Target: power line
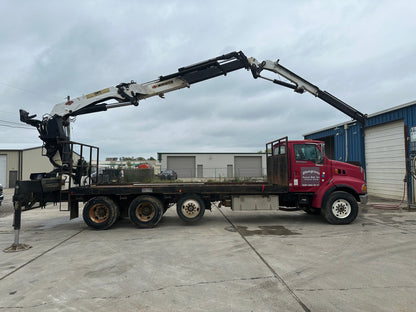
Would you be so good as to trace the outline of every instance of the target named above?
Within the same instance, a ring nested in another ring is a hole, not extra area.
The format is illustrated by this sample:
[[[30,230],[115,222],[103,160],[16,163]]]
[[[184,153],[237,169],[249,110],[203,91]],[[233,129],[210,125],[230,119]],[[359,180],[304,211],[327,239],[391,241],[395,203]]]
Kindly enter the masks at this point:
[[[13,114],[17,114],[17,111],[13,112],[0,110],[0,113]]]
[[[0,127],[4,126],[3,127],[15,128],[19,128],[24,129],[33,130],[33,128],[26,127],[22,126],[14,126],[10,125],[0,124]]]
[[[24,92],[38,96],[41,96],[46,99],[45,94],[41,94],[41,93],[26,89],[18,87],[13,86],[5,83],[4,82],[0,82],[0,84],[9,88],[17,90],[21,92]],[[59,97],[55,96],[48,95],[47,97],[50,99],[54,98],[54,101],[58,101]]]
[[[32,130],[34,128],[25,126],[20,123],[3,120],[0,120],[0,126],[12,128],[30,129]]]
[[[5,120],[1,120],[0,118],[0,122],[11,124],[21,125],[21,123],[15,122]]]

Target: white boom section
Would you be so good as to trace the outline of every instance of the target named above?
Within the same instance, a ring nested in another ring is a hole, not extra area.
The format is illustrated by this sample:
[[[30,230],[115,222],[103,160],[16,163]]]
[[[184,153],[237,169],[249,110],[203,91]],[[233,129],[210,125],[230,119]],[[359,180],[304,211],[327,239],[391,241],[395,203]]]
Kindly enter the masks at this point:
[[[279,59],[275,62],[268,60],[263,61],[259,63],[255,58],[251,57],[247,59],[249,63],[253,69],[253,64],[258,69],[257,73],[258,77],[274,82],[274,79],[270,79],[266,77],[261,76],[260,73],[263,69],[266,70],[271,71],[280,75],[284,77],[295,84],[297,88],[294,88],[295,92],[302,93],[305,91],[307,91],[316,96],[318,96],[318,90],[320,89],[279,64]]]
[[[262,78],[279,85],[291,88],[298,93],[302,93],[306,91],[326,102],[347,115],[365,125],[367,116],[329,93],[320,89],[316,86],[279,64],[279,59],[275,62],[268,60],[263,61],[260,63],[254,58],[248,58],[248,62],[250,65],[254,78]],[[292,84],[275,79],[271,79],[260,75],[263,70],[267,70],[279,74],[294,84]]]
[[[106,104],[106,108],[111,108],[129,105],[138,105],[138,101],[150,97],[158,95],[162,98],[165,93],[190,86],[188,83],[179,77],[175,77],[171,79],[162,81],[156,80],[142,84],[138,84],[133,82],[115,87],[111,87],[72,99],[68,99],[68,101],[57,104],[54,106],[50,114],[51,115],[65,116],[81,110],[91,105],[103,102],[109,100],[115,100],[118,102]],[[128,96],[127,98],[122,94],[123,92]],[[129,101],[129,97],[134,100],[135,101]]]

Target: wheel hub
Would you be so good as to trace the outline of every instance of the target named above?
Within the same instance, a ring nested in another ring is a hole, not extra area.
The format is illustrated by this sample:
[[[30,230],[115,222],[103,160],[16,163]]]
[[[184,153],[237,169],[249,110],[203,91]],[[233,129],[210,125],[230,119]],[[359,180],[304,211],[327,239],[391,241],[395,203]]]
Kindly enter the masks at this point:
[[[152,219],[156,213],[154,207],[149,203],[141,203],[136,209],[136,217],[140,220],[144,222],[146,222]]]
[[[90,210],[90,219],[97,223],[101,223],[107,220],[109,216],[109,210],[107,206],[100,204],[96,204],[98,205],[94,205]]]
[[[196,208],[194,204],[189,204],[186,208],[188,212],[192,213]]]
[[[332,208],[333,213],[336,217],[341,219],[345,218],[349,216],[351,212],[351,206],[349,202],[343,199],[338,199],[333,203]]]
[[[197,216],[200,209],[200,208],[197,202],[193,200],[188,200],[183,203],[182,208],[183,213],[189,217],[193,217]]]
[[[147,207],[143,207],[142,212],[143,215],[150,215],[152,210],[148,207],[146,206]]]

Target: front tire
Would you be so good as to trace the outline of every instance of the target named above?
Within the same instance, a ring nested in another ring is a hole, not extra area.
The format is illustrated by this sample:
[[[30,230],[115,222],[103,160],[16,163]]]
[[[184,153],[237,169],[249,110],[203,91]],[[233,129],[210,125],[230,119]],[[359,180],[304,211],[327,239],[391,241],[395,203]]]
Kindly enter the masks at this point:
[[[94,197],[87,201],[83,209],[83,218],[85,223],[89,226],[97,230],[104,230],[109,228],[115,223],[118,218],[120,213],[119,208],[114,201],[107,197],[102,196],[98,197]]]
[[[327,221],[332,224],[348,224],[355,220],[358,215],[358,204],[354,196],[346,192],[340,191],[333,193],[329,196],[325,206],[324,216]]]

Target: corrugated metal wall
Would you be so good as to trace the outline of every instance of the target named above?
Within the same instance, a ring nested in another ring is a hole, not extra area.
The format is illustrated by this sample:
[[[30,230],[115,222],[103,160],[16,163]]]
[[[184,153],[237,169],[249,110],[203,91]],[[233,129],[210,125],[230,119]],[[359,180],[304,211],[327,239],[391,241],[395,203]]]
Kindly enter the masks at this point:
[[[365,168],[364,132],[359,123],[354,121],[336,126],[305,135],[305,139],[319,139],[330,136],[334,136],[335,159],[343,161],[355,161],[359,162]],[[409,138],[411,128],[416,126],[416,101],[415,101],[384,111],[370,115],[365,126],[370,127],[398,120],[403,120],[406,128],[406,134]],[[346,133],[347,132],[348,150],[348,154],[347,156],[346,141]],[[344,129],[344,124],[348,124],[348,130]],[[412,195],[412,185],[408,190]],[[410,142],[408,142],[408,150],[410,153]],[[410,158],[409,154],[405,157]],[[409,183],[413,183],[412,179]],[[409,162],[409,169],[410,167],[410,160]]]
[[[344,161],[358,162],[364,167],[364,147],[363,132],[360,124],[356,122],[351,122],[353,123],[347,124],[347,128],[346,130],[344,124],[328,129],[305,136],[306,139],[316,139],[318,140],[326,137],[333,136],[334,138],[334,148],[335,160]]]

